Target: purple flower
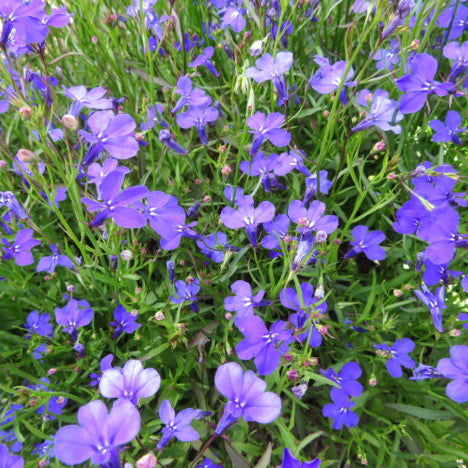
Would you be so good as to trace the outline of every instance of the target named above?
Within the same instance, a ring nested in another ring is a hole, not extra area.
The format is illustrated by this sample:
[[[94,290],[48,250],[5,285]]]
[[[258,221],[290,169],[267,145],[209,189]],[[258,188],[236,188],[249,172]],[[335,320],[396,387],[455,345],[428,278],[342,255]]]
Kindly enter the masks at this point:
[[[397,378],[403,376],[402,366],[412,370],[416,365],[412,358],[409,357],[408,353],[412,352],[415,347],[415,343],[411,340],[407,338],[403,338],[395,341],[394,346],[389,346],[385,343],[379,344],[373,344],[374,348],[378,350],[377,353],[387,359],[386,365],[387,369],[391,376]]]
[[[100,366],[101,374],[94,373],[90,373],[89,376],[91,380],[89,384],[90,386],[94,386],[98,385],[104,371],[111,368],[111,364],[114,357],[114,355],[112,354],[107,354],[100,362]]]
[[[398,65],[400,61],[399,54],[400,50],[398,41],[395,38],[390,41],[390,49],[379,49],[372,59],[376,61],[376,69],[379,70],[384,69],[391,70]]]
[[[63,87],[64,95],[73,100],[73,102],[68,112],[68,113],[76,118],[83,107],[91,109],[105,110],[106,109],[112,109],[113,105],[111,100],[103,97],[107,91],[105,88],[100,87],[96,87],[87,92],[85,85],[78,86],[69,88]]]
[[[286,101],[288,98],[287,88],[283,76],[291,67],[293,62],[293,54],[290,52],[278,52],[274,58],[268,53],[264,54],[261,58],[257,59],[256,63],[256,67],[249,67],[246,71],[246,76],[253,79],[258,83],[260,83],[271,80],[276,88],[280,97]]]
[[[27,213],[18,201],[15,196],[11,191],[7,191],[1,192],[0,190],[0,208],[5,206],[8,210],[8,214],[10,212],[19,218],[24,219],[28,218]]]
[[[226,248],[228,247],[226,234],[222,232],[217,232],[201,238],[196,241],[196,243],[202,253],[216,263],[221,263],[224,261]]]
[[[197,299],[196,295],[200,289],[200,283],[198,279],[195,279],[191,282],[186,282],[179,280],[175,282],[176,296],[171,296],[171,301],[176,304],[181,304],[185,302],[191,302],[190,307],[196,312],[198,312]]]
[[[327,196],[330,190],[333,185],[332,181],[328,180],[328,171],[324,170],[320,170],[318,174],[316,172],[308,173],[305,180],[306,184],[306,190],[303,203],[308,204],[312,197],[314,197],[317,191]]]
[[[194,441],[200,439],[200,434],[190,426],[192,420],[199,417],[200,411],[189,408],[183,410],[176,414],[173,408],[168,400],[163,400],[159,410],[159,417],[165,426],[162,430],[163,435],[156,448],[160,450],[167,445],[172,438],[176,438],[180,441],[185,442]]]
[[[300,226],[299,232],[304,236],[308,236],[315,232],[318,236],[320,232],[327,235],[335,231],[338,225],[338,218],[333,215],[322,216],[325,211],[326,207],[324,203],[317,200],[312,201],[308,209],[301,200],[293,200],[288,207],[288,215],[291,220]]]
[[[291,451],[286,447],[283,452],[283,456],[282,463],[280,468],[320,468],[321,460],[317,458],[309,462],[302,462],[297,459],[292,455]]]
[[[93,320],[94,312],[86,300],[77,301],[76,299],[71,299],[65,307],[61,308],[55,308],[55,317],[58,324],[64,327],[64,331],[71,334],[74,339],[76,339],[77,333],[77,328],[88,325]]]
[[[455,278],[462,275],[463,273],[459,271],[448,270],[448,264],[436,265],[429,260],[430,259],[425,259],[424,264],[426,268],[423,275],[423,282],[427,285],[432,286],[441,283],[448,285],[449,283],[449,277]]]
[[[58,250],[56,246],[52,245],[49,247],[54,255],[42,257],[39,261],[36,267],[36,272],[45,272],[50,274],[55,271],[56,266],[62,266],[69,269],[74,267],[73,261],[69,257],[65,255],[61,255]]]
[[[444,377],[453,380],[446,386],[446,393],[449,398],[459,403],[464,403],[468,401],[468,346],[462,345],[455,345],[450,348],[450,358],[444,358],[439,361],[437,367],[437,371],[441,373]]]
[[[378,245],[385,240],[385,234],[381,231],[369,231],[367,226],[360,225],[355,227],[352,231],[352,235],[355,240],[350,242],[353,247],[345,256],[345,258],[350,258],[362,252],[372,261],[379,261],[385,259],[386,255],[385,249]]]
[[[349,408],[355,407],[355,403],[351,401],[348,395],[343,391],[339,390],[331,394],[333,402],[328,404],[323,407],[322,412],[323,416],[334,419],[332,429],[340,429],[344,426],[351,428],[356,426],[359,422],[359,416]]]
[[[109,324],[114,327],[114,333],[113,337],[118,338],[122,333],[126,333],[130,334],[137,330],[142,325],[136,322],[137,317],[128,312],[122,305],[118,305],[114,312],[114,321]]]
[[[435,294],[432,294],[431,292],[423,282],[421,286],[422,291],[414,290],[415,294],[422,303],[428,307],[429,307],[434,327],[437,331],[441,333],[443,332],[442,319],[442,310],[440,309],[445,309],[447,307],[445,303],[445,288],[446,287],[442,286],[436,289]]]
[[[445,96],[453,87],[453,83],[441,83],[434,80],[434,77],[437,71],[438,63],[436,59],[429,54],[424,53],[414,56],[410,63],[410,73],[396,80],[397,87],[406,94],[401,97],[399,111],[404,114],[414,113],[420,110],[424,105],[429,95],[435,93],[440,96]]]
[[[428,259],[436,265],[444,264],[450,262],[455,254],[455,250],[457,246],[466,246],[467,241],[462,238],[466,236],[458,234],[459,217],[458,213],[453,209],[449,207],[442,207],[432,211],[429,217],[425,218],[421,223],[418,230],[418,236],[429,244],[425,251]]]
[[[404,203],[400,209],[396,213],[396,221],[393,225],[393,229],[400,234],[413,234],[419,227],[422,221],[430,216],[430,212],[425,207],[418,197],[413,196],[410,200]]]
[[[205,48],[202,54],[198,55],[193,61],[188,63],[188,66],[195,68],[201,66],[206,66],[209,71],[216,77],[220,76],[213,63],[211,60],[214,52],[214,48],[210,46]]]
[[[314,289],[311,284],[303,282],[300,286],[301,291],[300,296],[293,288],[286,288],[280,292],[280,299],[281,303],[284,307],[297,311],[289,316],[289,320],[298,333],[296,339],[301,342],[307,339],[307,343],[312,347],[317,347],[321,345],[322,341],[322,336],[320,332],[320,316],[327,311],[327,303],[323,300],[323,295],[317,294],[319,291],[314,295]]]
[[[224,29],[230,25],[235,32],[240,32],[244,30],[246,25],[246,21],[241,12],[237,8],[228,7],[225,11],[222,18],[223,20],[221,24],[221,28]]]
[[[100,211],[90,224],[94,227],[101,225],[106,219],[111,218],[120,226],[126,228],[138,228],[143,227],[146,223],[146,217],[130,205],[146,196],[148,189],[141,185],[130,187],[121,191],[121,187],[125,178],[125,174],[117,170],[109,173],[103,180],[101,184],[100,189],[103,201],[96,201],[86,197],[81,198],[82,202],[87,205],[89,212]]]
[[[467,7],[456,2],[456,5],[448,8],[444,10],[437,20],[438,26],[444,28],[450,28],[448,35],[448,40],[453,40],[458,38],[462,35],[465,30],[468,30],[468,9]]]
[[[227,297],[224,300],[224,308],[229,311],[233,311],[237,312],[234,323],[238,326],[245,319],[254,316],[254,307],[266,305],[266,301],[262,300],[266,291],[261,290],[257,294],[252,295],[251,285],[247,282],[240,280],[238,280],[231,285],[231,291],[236,295]]]
[[[395,12],[391,20],[385,29],[382,31],[381,36],[382,39],[386,39],[388,37],[394,32],[396,28],[404,23],[406,17],[410,14],[411,10],[416,6],[413,0],[399,0],[397,4]]]
[[[206,145],[208,142],[206,131],[206,125],[217,120],[219,116],[219,111],[213,105],[208,107],[191,107],[185,112],[178,114],[176,120],[178,126],[184,129],[195,127],[197,128],[202,144]]]
[[[126,174],[130,172],[130,169],[124,166],[118,166],[118,160],[111,158],[107,158],[102,162],[102,166],[98,163],[94,163],[89,166],[87,170],[87,176],[90,183],[95,184],[99,188],[104,178],[110,173],[114,171],[118,171]],[[101,196],[98,197],[101,198]]]
[[[3,444],[0,444],[0,466],[3,468],[23,468],[24,462],[23,458],[21,456],[17,455],[10,454],[7,446]]]
[[[363,388],[361,384],[356,380],[362,375],[362,371],[358,363],[354,362],[348,362],[343,366],[338,375],[332,367],[326,370],[320,369],[321,374],[339,385],[339,389],[335,387],[331,388],[331,393],[338,391],[342,391],[351,397],[357,397],[361,395]]]
[[[392,131],[396,134],[401,133],[401,126],[395,124],[403,119],[403,114],[397,110],[398,105],[397,101],[392,100],[388,98],[388,92],[378,89],[373,93],[371,107],[365,119],[351,129],[354,132],[361,131],[369,128],[374,125],[384,131]]]
[[[287,323],[283,321],[277,321],[271,326],[270,330],[267,329],[262,319],[258,317],[253,316],[245,318],[239,322],[237,326],[246,338],[236,346],[236,351],[240,359],[245,360],[249,360],[255,358],[254,362],[260,375],[268,375],[274,372],[280,364],[280,358],[289,350],[289,345],[293,340],[292,334],[291,330],[287,330]]]
[[[128,401],[124,400],[116,401],[109,414],[103,402],[99,400],[95,400],[83,406],[78,411],[78,425],[66,425],[59,429],[54,438],[54,450],[56,458],[67,465],[81,464],[90,458],[93,464],[104,466],[120,466],[119,460],[118,447],[128,443],[136,437],[140,429],[140,415],[135,406]]]
[[[456,144],[461,144],[458,134],[463,132],[467,130],[465,127],[461,127],[462,120],[460,114],[457,112],[451,110],[447,112],[445,123],[438,119],[429,121],[430,128],[435,132],[432,137],[432,141],[437,142],[447,142],[451,141]]]
[[[157,123],[164,127],[168,127],[167,121],[166,123],[161,116],[163,112],[164,108],[162,104],[155,104],[157,105],[150,106],[147,112],[146,121],[141,124],[141,131],[147,131],[153,128]]]
[[[52,337],[53,333],[53,327],[49,322],[51,318],[49,314],[45,313],[41,314],[37,311],[33,311],[27,316],[26,323],[23,325],[25,329],[29,330],[25,337],[27,339],[31,338],[33,334],[41,336]]]
[[[268,222],[274,218],[275,208],[271,202],[265,201],[260,203],[256,209],[254,206],[254,202],[251,196],[245,195],[238,202],[239,209],[237,210],[231,207],[224,207],[220,215],[223,224],[228,228],[236,230],[240,228],[245,228],[253,247],[257,247],[257,229],[260,224]]]
[[[2,239],[4,255],[2,259],[7,260],[13,258],[18,266],[25,266],[34,263],[34,257],[30,251],[32,248],[41,244],[39,240],[33,238],[33,229],[22,229],[17,232],[14,242],[10,242],[3,238]]]
[[[87,123],[92,133],[81,130],[80,134],[90,145],[86,155],[82,163],[83,166],[87,166],[93,162],[101,151],[105,150],[112,157],[118,159],[127,159],[136,155],[140,146],[134,136],[134,132],[136,124],[132,117],[128,114],[121,114],[115,115],[111,110],[94,112],[88,119]]]
[[[107,398],[127,399],[136,406],[139,398],[148,398],[154,395],[159,389],[161,381],[159,373],[154,368],[143,369],[142,363],[138,360],[128,360],[122,369],[111,368],[104,371],[99,383],[99,388],[101,395]]]
[[[183,155],[187,154],[187,150],[185,149],[176,142],[172,136],[170,131],[166,129],[162,129],[159,133],[159,140],[166,146],[170,149],[179,154]]]
[[[460,75],[465,74],[468,69],[468,41],[461,44],[455,42],[450,42],[444,47],[443,51],[443,55],[449,59],[453,60],[452,68],[450,73],[448,79],[452,81],[456,80]]]
[[[265,392],[267,384],[255,375],[253,371],[244,372],[239,364],[231,362],[221,365],[217,370],[215,376],[215,385],[218,391],[229,400],[224,408],[223,415],[215,430],[215,434],[220,434],[238,419],[243,418],[246,422],[253,421],[263,424],[267,424],[277,419],[281,412],[281,400],[278,395],[271,392]]]
[[[176,89],[175,93],[181,95],[181,96],[174,107],[171,112],[176,113],[185,106],[194,107],[200,107],[204,108],[210,105],[212,101],[211,97],[207,95],[205,91],[199,88],[193,88],[192,82],[190,78],[186,76],[181,76],[178,80],[176,85]]]
[[[262,143],[266,140],[270,141],[273,145],[280,147],[286,146],[290,143],[291,135],[285,130],[280,128],[285,122],[284,114],[278,113],[265,114],[261,112],[257,112],[247,119],[247,126],[251,129],[249,132],[254,134],[254,137],[250,153],[254,154],[259,150]]]
[[[419,364],[413,371],[413,376],[408,379],[411,380],[423,380],[435,378],[443,378],[443,376],[435,367]]]
[[[290,223],[289,217],[285,215],[281,214],[276,217],[274,221],[271,221],[264,224],[264,229],[268,234],[262,240],[262,246],[267,249],[272,250],[279,251],[269,255],[271,256],[281,256],[280,247],[280,241],[287,243],[291,242],[296,239],[288,234]]]
[[[346,61],[339,61],[330,66],[328,59],[318,56],[314,61],[320,65],[320,69],[310,78],[309,83],[313,89],[321,94],[329,94],[338,89],[343,81],[343,86],[340,98],[343,104],[346,104],[346,97],[344,87],[356,86],[356,82],[350,81],[354,75],[354,71],[351,66],[346,74],[346,70],[348,66]]]
[[[67,405],[68,399],[62,396],[54,396],[50,398],[49,397],[46,404],[40,406],[36,411],[38,415],[43,415],[42,419],[45,421],[52,420],[56,419],[55,415],[61,415],[64,407]],[[44,377],[40,379],[42,383],[40,384],[38,383],[34,385],[28,385],[28,387],[36,391],[40,391],[47,392],[53,389],[50,383],[49,379]]]

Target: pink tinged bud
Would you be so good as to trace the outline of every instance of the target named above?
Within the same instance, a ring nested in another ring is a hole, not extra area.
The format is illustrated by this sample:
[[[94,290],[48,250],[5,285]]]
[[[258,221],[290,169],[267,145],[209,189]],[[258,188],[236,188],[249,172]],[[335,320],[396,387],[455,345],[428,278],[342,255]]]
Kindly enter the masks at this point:
[[[113,13],[109,15],[109,19],[114,22],[117,21],[118,17],[118,15],[114,13]]]
[[[323,117],[328,118],[330,114],[330,112],[326,110],[325,109],[322,113]]]
[[[375,387],[377,384],[378,383],[376,378],[375,377],[371,377],[369,380],[369,384],[371,387]]]
[[[232,314],[229,312],[227,312],[224,316],[226,320],[231,320],[232,318]]]
[[[161,321],[165,319],[165,316],[163,312],[162,311],[158,311],[154,316],[154,319],[157,321]]]
[[[75,293],[75,286],[73,285],[68,285],[66,286],[67,292],[73,293],[74,291]]]
[[[2,169],[6,168],[7,164],[5,160],[0,160],[0,169]]]
[[[45,275],[44,277],[44,281],[49,281],[51,278],[51,276],[49,275]]]
[[[136,462],[136,467],[139,468],[155,468],[157,463],[157,459],[153,453],[148,453],[144,455]]]
[[[202,184],[202,180],[198,178],[194,180],[194,182],[197,186],[198,185]]]
[[[207,195],[205,197],[204,195],[203,201],[204,203],[208,203],[211,202],[211,196]]]
[[[138,310],[136,309],[132,309],[130,312],[131,315],[133,316],[137,316],[138,314]]]
[[[33,161],[38,159],[37,155],[33,152],[29,150],[22,148],[17,152],[16,157],[22,162],[28,162]]]
[[[457,337],[461,335],[461,331],[458,329],[453,329],[449,331],[449,335],[452,337]]]
[[[291,362],[293,360],[293,356],[291,354],[287,353],[283,356],[283,357],[286,362]]]
[[[28,118],[31,116],[32,112],[31,108],[28,106],[24,106],[19,109],[19,112],[23,118],[27,119]]]
[[[380,141],[376,143],[374,147],[375,151],[381,151],[385,150],[386,146],[386,145],[384,141]]]
[[[117,109],[118,111],[118,113],[123,113],[124,111],[124,107],[121,105],[119,105]]]
[[[221,173],[224,175],[228,175],[232,173],[232,170],[230,166],[226,165],[221,169]]]
[[[308,360],[304,362],[304,366],[306,367],[311,366],[317,366],[319,362],[318,358],[316,357],[312,357],[308,359]],[[307,363],[308,365],[305,364]]]
[[[393,180],[397,178],[395,177],[397,177],[395,173],[391,173],[387,175],[387,179],[389,180]]]
[[[142,133],[138,132],[136,132],[134,136],[137,141],[141,141],[144,140],[144,135]]]
[[[57,369],[55,368],[50,368],[47,372],[48,375],[52,375],[56,373],[57,371]]]
[[[394,291],[393,289],[393,295],[396,297],[401,297],[403,296],[403,292],[399,289],[395,289]]]
[[[99,40],[97,36],[92,36],[91,39],[92,44],[97,44]]]
[[[135,290],[135,294],[140,294],[142,290],[140,289],[142,288],[136,288]]]
[[[186,282],[189,284],[193,284],[195,279],[193,277],[189,276],[186,278]]]
[[[133,255],[131,251],[129,250],[123,250],[120,254],[120,258],[121,256],[122,260],[127,261],[131,260],[133,257]]]
[[[320,325],[317,327],[319,330],[320,334],[325,335],[329,334],[328,333],[328,326],[324,325]]]
[[[318,231],[316,234],[315,241],[318,243],[322,243],[326,241],[327,239],[327,233],[324,231]]]
[[[71,130],[76,130],[78,127],[78,121],[74,116],[69,114],[65,114],[62,118],[61,121],[62,125],[66,128],[70,129]]]
[[[298,371],[294,369],[287,371],[287,376],[289,380],[294,381],[298,379],[299,375]]]
[[[45,459],[44,460],[40,460],[38,463],[38,467],[41,468],[42,468],[48,465],[49,464],[49,460]]]

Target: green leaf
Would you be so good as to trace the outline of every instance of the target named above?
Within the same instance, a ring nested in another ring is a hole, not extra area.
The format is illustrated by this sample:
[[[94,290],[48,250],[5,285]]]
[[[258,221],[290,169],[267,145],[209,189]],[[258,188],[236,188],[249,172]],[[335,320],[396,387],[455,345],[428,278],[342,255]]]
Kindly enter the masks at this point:
[[[449,411],[436,410],[432,410],[424,408],[411,405],[403,404],[397,404],[387,403],[386,406],[401,412],[420,418],[432,420],[444,420],[453,419],[454,415]]]
[[[255,468],[268,468],[270,465],[271,458],[272,452],[272,443],[268,442],[265,452],[255,466]]]

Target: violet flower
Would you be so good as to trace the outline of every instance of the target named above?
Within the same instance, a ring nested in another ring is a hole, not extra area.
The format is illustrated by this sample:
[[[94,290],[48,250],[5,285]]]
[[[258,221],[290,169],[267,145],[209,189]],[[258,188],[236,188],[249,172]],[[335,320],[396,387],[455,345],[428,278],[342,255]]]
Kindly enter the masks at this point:
[[[169,126],[165,120],[161,116],[163,112],[164,108],[162,104],[157,104],[149,107],[146,116],[146,121],[141,123],[141,131],[147,131],[153,128],[157,123],[164,127],[168,127]]]
[[[271,221],[274,217],[275,209],[274,205],[270,202],[266,201],[260,203],[256,209],[254,206],[254,201],[251,196],[245,195],[238,201],[239,209],[237,210],[231,207],[224,207],[220,215],[222,221],[225,226],[231,229],[245,228],[253,247],[257,247],[257,229],[260,224]]]
[[[457,134],[465,132],[468,128],[461,127],[462,119],[459,113],[455,111],[449,110],[446,115],[445,123],[437,119],[429,121],[430,128],[435,132],[432,136],[432,141],[437,142],[447,142],[451,141],[456,144],[460,145],[462,143],[459,138]]]
[[[101,374],[93,373],[95,372],[88,374],[91,379],[89,383],[90,386],[96,386],[98,385],[104,371],[111,368],[112,366],[111,362],[112,363],[114,356],[113,354],[107,354],[100,362],[100,368]]]
[[[358,363],[354,362],[348,362],[343,366],[338,375],[332,367],[326,370],[321,369],[320,371],[322,375],[331,380],[340,386],[340,388],[332,387],[331,393],[335,393],[337,391],[342,391],[351,397],[357,397],[361,395],[363,388],[361,384],[356,380],[362,375],[362,371]]]
[[[429,94],[436,94],[440,96],[446,96],[454,85],[451,83],[441,83],[434,80],[434,77],[437,71],[438,63],[436,59],[429,54],[423,53],[413,57],[409,65],[411,71],[412,72],[396,80],[397,87],[406,94],[401,97],[399,111],[404,114],[410,114],[421,110],[425,103]]]
[[[201,436],[196,430],[192,428],[190,424],[193,419],[198,419],[200,411],[189,408],[183,410],[176,414],[173,408],[168,400],[163,400],[159,410],[159,418],[165,426],[162,430],[162,437],[156,448],[160,450],[168,444],[172,438],[177,438],[178,441],[187,442],[198,440]]]
[[[206,66],[209,71],[216,77],[220,76],[213,63],[211,59],[215,49],[211,46],[205,48],[203,52],[199,55],[192,61],[188,63],[189,68],[190,67],[196,68],[200,66]]]
[[[239,328],[246,338],[236,346],[236,352],[240,359],[245,360],[249,360],[253,358],[259,375],[268,375],[274,372],[280,364],[280,359],[289,349],[289,344],[294,340],[292,336],[292,331],[287,329],[287,323],[283,321],[277,321],[271,325],[270,331],[267,329],[262,319],[255,316],[243,318],[238,325]]]
[[[218,435],[222,433],[239,418],[243,418],[246,422],[253,421],[263,424],[269,423],[278,418],[281,412],[281,400],[279,396],[274,393],[265,391],[267,385],[264,381],[257,377],[253,371],[249,370],[244,373],[240,365],[232,362],[221,365],[217,370],[215,376],[215,385],[218,391],[229,400],[224,408],[223,415],[215,430]]]
[[[251,286],[247,281],[237,280],[231,286],[231,291],[236,295],[227,297],[224,300],[224,308],[229,311],[233,312],[237,312],[234,322],[238,327],[242,323],[244,319],[254,316],[254,308],[266,305],[268,302],[263,300],[265,292],[264,290],[260,290],[253,296]]]
[[[219,116],[219,111],[213,105],[208,107],[191,107],[185,112],[178,114],[176,120],[178,126],[184,129],[195,127],[197,128],[202,144],[207,145],[208,141],[206,130],[206,125],[217,120]]]
[[[317,458],[309,462],[302,462],[294,457],[290,450],[286,447],[283,452],[283,456],[282,463],[280,468],[320,468],[321,460]]]
[[[17,233],[14,241],[10,242],[4,238],[2,238],[4,256],[3,254],[3,260],[14,259],[17,265],[24,266],[34,263],[34,258],[30,250],[34,247],[40,245],[40,241],[32,237],[34,233],[32,229],[20,229]]]
[[[72,299],[62,308],[55,308],[55,317],[58,324],[64,326],[64,331],[72,335],[73,339],[76,339],[77,335],[77,328],[88,325],[94,319],[94,311],[86,300],[81,300]]]
[[[399,54],[400,50],[399,44],[397,39],[392,39],[389,45],[389,49],[379,49],[372,59],[376,61],[375,65],[377,70],[385,69],[390,70],[394,69],[400,62]]]
[[[197,299],[196,295],[200,289],[200,283],[198,279],[194,279],[193,281],[187,283],[181,280],[175,281],[176,296],[171,296],[171,302],[178,304],[182,304],[185,302],[191,302],[190,306],[194,312],[198,312]]]
[[[73,100],[73,102],[67,114],[77,117],[83,107],[91,109],[101,110],[112,109],[113,105],[111,100],[103,97],[108,91],[102,87],[96,87],[88,91],[87,91],[85,86],[82,85],[68,88],[63,86],[64,94],[67,97]]]
[[[457,278],[463,274],[461,271],[456,271],[448,269],[449,264],[436,265],[428,259],[424,259],[425,270],[423,276],[423,281],[425,284],[430,286],[442,283],[445,285],[449,285],[449,277]]]
[[[99,388],[101,395],[107,398],[127,399],[136,406],[139,398],[148,398],[154,395],[159,389],[161,381],[159,373],[153,368],[144,369],[140,360],[128,360],[122,369],[111,368],[104,371],[99,383]]]
[[[419,364],[413,371],[413,375],[408,380],[416,380],[414,381],[436,378],[443,378],[443,376],[435,367]]]
[[[444,47],[443,51],[443,55],[453,61],[452,68],[448,77],[448,80],[453,81],[457,80],[460,75],[464,75],[468,69],[468,41],[461,44],[454,42],[450,42]]]
[[[126,310],[124,306],[118,305],[114,312],[114,320],[109,324],[114,327],[114,331],[113,338],[116,339],[123,333],[131,334],[141,327],[141,324],[136,322],[137,316],[133,315]]]
[[[250,154],[254,154],[259,150],[262,143],[266,140],[270,141],[273,145],[280,147],[286,146],[290,143],[291,135],[285,130],[280,128],[285,122],[284,114],[278,113],[265,114],[261,112],[257,112],[247,119],[247,125],[251,130],[248,132],[253,133],[254,137]]]
[[[421,286],[422,291],[418,290],[414,290],[415,294],[422,303],[427,306],[430,310],[431,315],[433,324],[436,330],[441,333],[443,332],[442,317],[442,309],[445,309],[447,307],[445,303],[445,288],[446,287],[442,286],[436,289],[435,294],[431,293],[431,292],[423,282]]]
[[[103,402],[99,400],[95,400],[83,406],[78,411],[78,425],[67,425],[60,428],[54,437],[54,452],[57,459],[63,463],[70,465],[80,464],[90,459],[93,464],[112,467],[120,466],[118,447],[131,442],[137,435],[140,429],[140,415],[135,406],[126,400],[117,400],[109,413]]]
[[[322,412],[323,416],[333,419],[333,423],[332,428],[338,430],[345,426],[349,428],[355,427],[359,422],[359,416],[350,409],[355,406],[355,403],[351,401],[348,395],[343,391],[338,390],[338,391],[331,394],[333,402],[328,404],[323,407]]]
[[[74,267],[74,263],[68,256],[60,254],[60,253],[55,245],[50,245],[50,248],[53,254],[54,255],[42,257],[39,261],[36,267],[36,272],[45,272],[49,274],[54,273],[56,266],[62,266],[69,269]]]
[[[23,468],[24,464],[24,460],[21,456],[17,455],[10,454],[8,448],[5,444],[0,444],[0,466],[3,468]]]
[[[166,129],[162,129],[159,133],[159,140],[166,146],[170,149],[179,154],[183,155],[187,154],[188,151],[178,144],[172,136],[170,131]]]
[[[462,345],[455,345],[450,348],[450,358],[444,358],[439,361],[437,367],[437,371],[441,373],[444,377],[453,380],[446,386],[446,393],[449,398],[459,403],[463,403],[468,402],[468,346]]]
[[[82,203],[86,204],[88,211],[92,212],[99,211],[98,215],[91,221],[91,226],[96,227],[101,225],[106,219],[111,218],[120,226],[126,228],[138,228],[143,227],[146,223],[146,217],[130,205],[146,196],[148,189],[144,186],[140,185],[127,188],[121,191],[121,187],[124,180],[125,174],[117,170],[109,173],[103,180],[101,184],[100,189],[103,201],[96,201],[86,197],[81,198]]]
[[[377,354],[382,356],[387,359],[386,365],[387,369],[391,376],[397,378],[403,376],[402,366],[412,370],[416,365],[413,359],[409,357],[408,353],[412,352],[415,347],[415,343],[411,340],[407,338],[403,338],[395,341],[394,345],[390,346],[385,343],[379,344],[373,344],[373,348],[377,349]]]
[[[216,263],[223,263],[225,256],[225,251],[229,249],[227,241],[227,237],[225,233],[219,231],[209,235],[201,238],[196,241],[198,247],[202,253]]]
[[[324,203],[317,200],[313,200],[307,209],[302,201],[298,200],[293,200],[288,207],[288,215],[291,220],[300,226],[299,232],[304,236],[308,236],[315,232],[317,236],[326,236],[336,230],[338,226],[338,218],[334,215],[330,215],[322,216],[325,211],[326,207]]]
[[[232,7],[228,7],[225,11],[222,17],[221,29],[225,29],[229,26],[231,26],[233,30],[237,33],[243,31],[246,25],[246,21],[242,14],[240,10]]]
[[[352,233],[354,240],[349,243],[354,247],[345,255],[345,258],[350,258],[360,253],[364,253],[369,260],[378,261],[385,259],[386,255],[386,252],[384,248],[378,245],[385,240],[385,235],[381,230],[371,231],[370,232],[367,226],[360,225],[353,228]]]
[[[280,97],[285,100],[288,100],[288,94],[287,89],[283,75],[291,68],[293,61],[293,56],[292,52],[278,52],[274,58],[268,53],[265,54],[256,61],[256,66],[248,68],[245,73],[247,77],[252,78],[258,83],[260,83],[271,80],[276,88]]]
[[[28,218],[28,215],[13,193],[14,192],[8,191],[0,191],[0,208],[5,207],[9,210],[7,211],[12,213],[20,219],[24,219]]]
[[[176,86],[176,94],[182,95],[181,96],[174,107],[171,112],[175,113],[182,109],[184,106],[195,107],[200,107],[204,108],[210,105],[212,101],[211,97],[207,95],[205,91],[199,88],[193,88],[192,82],[190,78],[186,76],[181,76],[178,80]]]
[[[462,35],[464,31],[468,30],[468,8],[465,6],[457,2],[455,5],[448,8],[443,11],[439,16],[437,20],[438,26],[444,28],[451,28],[448,32],[448,39],[451,40],[458,39]]]
[[[114,171],[118,171],[126,174],[130,172],[130,168],[123,166],[118,166],[118,160],[111,158],[107,158],[102,162],[102,166],[98,163],[94,163],[90,165],[87,169],[87,175],[89,183],[95,184],[99,191],[99,189],[101,184],[104,178],[110,173]],[[101,198],[101,196],[98,197]]]
[[[29,331],[28,332],[25,337],[26,339],[30,339],[34,333],[35,334],[41,336],[52,337],[53,333],[53,328],[49,321],[51,318],[49,314],[45,313],[41,314],[36,310],[29,313],[26,319],[26,323],[22,326]]]
[[[104,150],[112,157],[118,159],[127,159],[136,155],[140,146],[134,136],[134,132],[136,124],[132,117],[128,114],[121,114],[115,115],[111,110],[94,112],[88,119],[87,123],[92,133],[82,130],[78,133],[90,144],[87,153],[82,162],[82,166],[87,166],[93,162],[100,153]]]

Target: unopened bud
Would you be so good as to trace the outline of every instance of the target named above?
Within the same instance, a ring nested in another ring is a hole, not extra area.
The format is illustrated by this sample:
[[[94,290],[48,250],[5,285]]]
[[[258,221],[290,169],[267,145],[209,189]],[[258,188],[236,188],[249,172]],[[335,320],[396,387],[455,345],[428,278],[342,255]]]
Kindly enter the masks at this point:
[[[231,320],[232,318],[232,314],[230,312],[226,312],[224,316],[226,320]]]
[[[1,159],[3,160],[0,160],[0,169],[2,169],[6,168],[7,164],[5,160]]]
[[[155,468],[157,463],[157,460],[153,453],[150,452],[142,456],[136,463],[136,467],[139,468]]]
[[[453,329],[449,331],[449,335],[452,337],[457,337],[461,335],[461,330],[457,329]]]
[[[75,117],[75,116],[69,114],[66,114],[62,117],[61,121],[62,125],[66,128],[70,129],[71,130],[76,130],[78,127],[78,121]]]
[[[31,116],[32,112],[31,108],[28,106],[24,106],[19,109],[19,112],[23,118],[27,119],[28,118]]]
[[[228,175],[232,173],[232,170],[230,166],[226,165],[222,167],[221,172],[224,175]]]
[[[57,369],[55,368],[50,368],[47,372],[48,375],[52,375],[56,373],[57,371]]]
[[[378,141],[374,146],[374,150],[379,152],[385,150],[386,146],[385,142],[383,141]]]
[[[120,253],[120,258],[121,256],[122,260],[127,261],[131,260],[133,257],[133,253],[129,250],[124,250]]]
[[[136,132],[134,136],[137,141],[141,141],[144,140],[144,135],[142,133],[138,132]]]
[[[376,377],[374,376],[369,379],[369,384],[371,387],[375,387],[377,384],[378,383]]]
[[[294,369],[292,369],[287,372],[287,376],[289,380],[294,381],[298,379],[299,375],[298,371]]]
[[[212,198],[211,200],[211,196],[207,195],[205,197],[204,195],[203,201],[204,203],[208,203],[211,202]]]
[[[161,321],[165,319],[165,316],[163,312],[162,311],[158,311],[154,316],[154,319],[157,321]]]
[[[37,155],[33,152],[29,150],[22,148],[17,152],[16,156],[20,162],[28,162],[33,161],[38,159]]]
[[[323,117],[328,118],[330,114],[330,112],[328,110],[324,110],[322,113]]]
[[[393,291],[393,295],[396,297],[402,297],[403,295],[403,293],[401,289],[394,289]]]
[[[97,36],[92,36],[91,39],[92,44],[97,44],[99,39],[98,38]]]

